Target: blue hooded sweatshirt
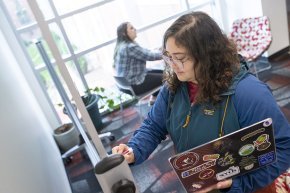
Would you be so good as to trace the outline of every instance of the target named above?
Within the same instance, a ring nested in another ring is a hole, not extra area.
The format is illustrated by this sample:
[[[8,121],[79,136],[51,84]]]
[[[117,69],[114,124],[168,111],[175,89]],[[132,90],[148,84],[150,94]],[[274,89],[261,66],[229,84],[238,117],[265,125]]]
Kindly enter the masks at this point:
[[[241,61],[241,67],[239,72],[234,78],[228,91],[220,95],[223,99],[218,105],[204,104],[196,104],[192,106],[190,104],[186,83],[182,83],[173,96],[166,86],[163,86],[154,105],[141,125],[135,132],[132,138],[129,141],[127,145],[133,148],[135,159],[135,164],[139,164],[148,158],[162,140],[166,139],[169,134],[178,153],[192,148],[217,138],[222,134],[227,134],[255,123],[268,118],[272,118],[274,130],[277,155],[277,161],[256,171],[250,172],[245,175],[233,178],[233,182],[231,188],[226,192],[237,193],[246,193],[253,192],[273,182],[279,175],[287,170],[290,166],[290,125],[277,104],[268,86],[249,73],[246,64]],[[190,111],[191,118],[186,128],[182,128],[186,121],[186,117]]]

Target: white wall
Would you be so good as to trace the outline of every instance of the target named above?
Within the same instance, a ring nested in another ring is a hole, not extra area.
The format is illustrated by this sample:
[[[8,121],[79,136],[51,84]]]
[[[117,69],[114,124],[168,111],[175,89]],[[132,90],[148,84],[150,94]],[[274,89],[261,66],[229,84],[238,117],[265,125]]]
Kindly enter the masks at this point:
[[[289,37],[288,26],[287,13],[286,0],[262,0],[262,4],[263,14],[269,17],[271,27],[272,37],[273,37],[272,42],[268,50],[268,54],[271,55],[289,46]]]
[[[59,151],[55,143],[51,133],[52,129],[36,99],[20,67],[23,63],[18,63],[13,54],[13,50],[11,50],[0,27],[0,86],[1,90],[0,99],[0,161],[0,180],[1,184],[0,189],[0,193],[71,193],[71,189],[64,168]]]

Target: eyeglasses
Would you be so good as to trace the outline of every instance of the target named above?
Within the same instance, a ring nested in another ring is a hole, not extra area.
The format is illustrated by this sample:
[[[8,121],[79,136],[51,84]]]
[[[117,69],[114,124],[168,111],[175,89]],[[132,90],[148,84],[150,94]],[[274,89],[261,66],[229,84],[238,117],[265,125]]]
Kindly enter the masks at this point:
[[[171,55],[170,57],[167,53],[163,53],[162,56],[163,60],[172,67],[173,66],[175,65],[178,69],[183,70],[184,68],[184,63],[189,60],[189,57],[186,57],[182,59],[174,59]]]

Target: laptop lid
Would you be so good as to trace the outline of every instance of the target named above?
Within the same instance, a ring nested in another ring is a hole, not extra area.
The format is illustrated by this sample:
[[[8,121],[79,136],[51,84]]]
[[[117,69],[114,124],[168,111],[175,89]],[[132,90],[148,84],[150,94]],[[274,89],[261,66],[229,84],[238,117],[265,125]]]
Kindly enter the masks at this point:
[[[207,143],[186,151],[173,156],[168,159],[173,169],[186,190],[188,192],[194,192],[203,189],[220,181],[241,175],[267,165],[276,161],[276,150],[271,117],[264,120],[214,140]]]

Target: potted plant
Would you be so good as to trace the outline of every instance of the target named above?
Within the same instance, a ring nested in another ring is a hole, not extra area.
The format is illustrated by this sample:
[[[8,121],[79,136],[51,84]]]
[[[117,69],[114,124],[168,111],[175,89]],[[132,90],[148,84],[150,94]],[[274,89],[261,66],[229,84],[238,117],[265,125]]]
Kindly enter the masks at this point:
[[[103,116],[107,114],[120,109],[120,107],[121,99],[119,94],[116,95],[116,92],[109,92],[104,89],[106,88],[100,87],[94,87],[96,88],[91,88],[86,91],[87,94],[96,94],[99,98],[99,99],[98,103],[101,116]],[[127,95],[122,97],[123,99],[123,106],[125,107],[137,102],[135,98],[129,95]]]
[[[56,142],[61,152],[65,152],[72,148],[73,147],[80,144],[80,140],[78,131],[77,130],[74,126],[73,123],[67,123],[60,126],[53,131],[53,135]]]
[[[117,108],[118,108],[118,104],[116,107],[115,103],[116,104],[113,97],[114,95],[112,92],[109,96],[109,94],[106,95],[106,93],[105,88],[101,87],[95,87],[94,89],[90,88],[85,92],[88,94],[96,94],[98,96],[100,100],[98,102],[100,111],[101,110],[107,110],[111,111]]]
[[[87,93],[86,95],[81,96],[83,102],[93,123],[98,132],[99,131],[103,128],[103,124],[101,114],[100,114],[98,102],[99,102],[100,96],[96,94],[91,93]]]
[[[84,104],[97,131],[100,131],[103,127],[102,117],[100,111],[101,110],[105,109],[109,109],[111,111],[114,107],[114,100],[110,98],[108,98],[105,94],[105,89],[102,87],[96,87],[93,89],[89,89],[85,92],[86,94],[82,96],[81,97]],[[64,114],[67,114],[67,111],[65,107],[63,109]],[[59,106],[63,106],[63,104],[59,104]]]
[[[102,117],[116,110],[120,110],[120,104],[117,103],[118,99],[120,102],[120,98],[114,93],[109,93],[102,87],[96,87],[94,88],[90,88],[85,91],[85,95],[81,96],[83,102],[88,112],[97,131],[100,131],[103,127]],[[130,100],[127,96],[127,102],[122,105],[127,106],[131,104],[131,102],[135,102],[136,101],[131,99],[133,98],[129,96]],[[63,111],[66,114],[68,114],[64,106]],[[63,104],[59,104],[59,106],[63,106]]]

